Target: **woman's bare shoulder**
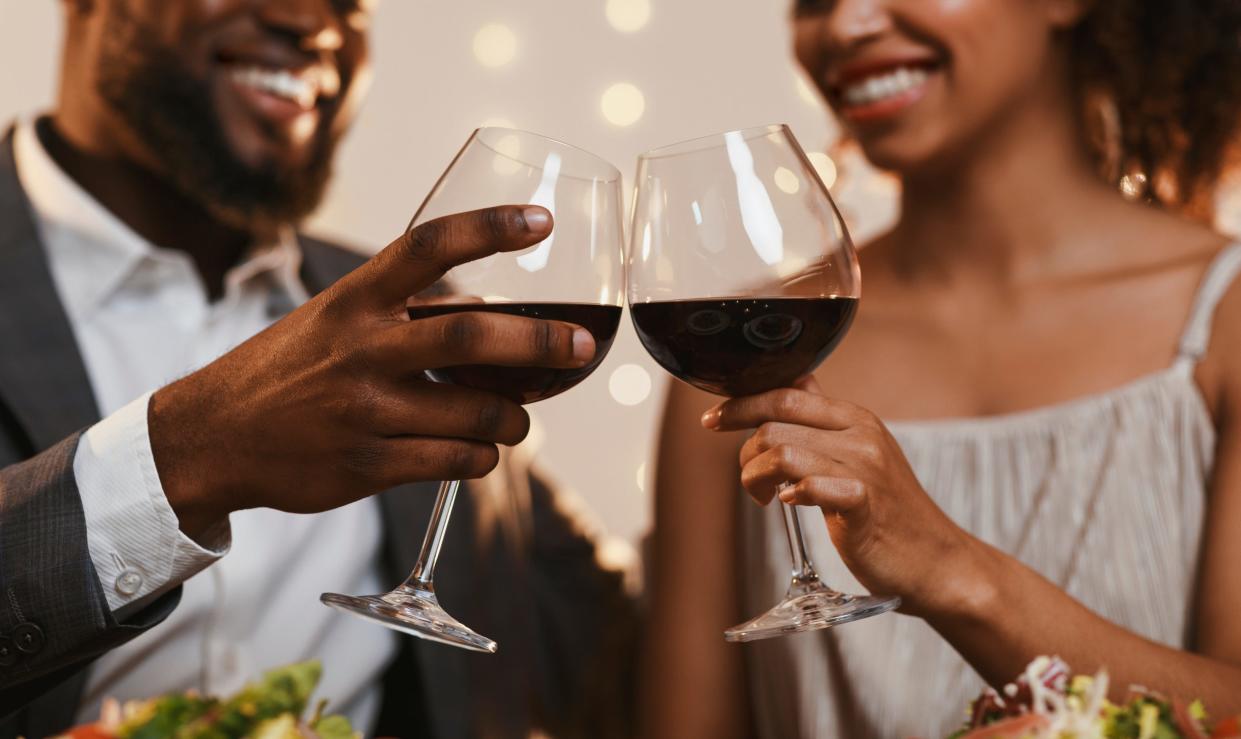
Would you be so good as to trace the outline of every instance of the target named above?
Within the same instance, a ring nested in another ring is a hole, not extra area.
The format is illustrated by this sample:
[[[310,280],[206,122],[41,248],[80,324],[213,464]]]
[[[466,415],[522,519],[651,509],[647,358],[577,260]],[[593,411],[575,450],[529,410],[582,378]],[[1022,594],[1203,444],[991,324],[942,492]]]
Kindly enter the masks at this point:
[[[1209,343],[1197,371],[1197,378],[1208,405],[1216,419],[1227,418],[1241,419],[1241,270],[1233,267],[1232,278],[1215,308],[1210,321]],[[1233,244],[1223,248],[1236,249],[1241,247]]]

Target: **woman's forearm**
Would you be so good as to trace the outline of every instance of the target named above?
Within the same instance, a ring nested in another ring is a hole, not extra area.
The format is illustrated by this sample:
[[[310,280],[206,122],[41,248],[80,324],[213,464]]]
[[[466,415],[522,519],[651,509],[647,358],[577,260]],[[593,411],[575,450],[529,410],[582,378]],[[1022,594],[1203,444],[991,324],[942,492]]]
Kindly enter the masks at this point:
[[[1203,655],[1158,644],[1102,618],[1024,564],[979,541],[954,564],[944,600],[923,617],[993,686],[998,688],[1015,678],[1036,655],[1060,655],[1076,673],[1091,673],[1105,667],[1112,680],[1114,700],[1124,697],[1130,685],[1141,685],[1166,695],[1189,699],[1200,698],[1216,716],[1241,712],[1241,667]]]
[[[742,649],[724,642],[723,630],[740,620],[736,544],[740,534],[736,503],[736,451],[740,440],[704,433],[697,419],[711,399],[698,391],[673,386],[670,392],[660,435],[654,498],[656,524],[651,549],[649,588],[650,600],[639,682],[639,736],[651,739],[694,737],[738,738],[748,736],[749,718]]]

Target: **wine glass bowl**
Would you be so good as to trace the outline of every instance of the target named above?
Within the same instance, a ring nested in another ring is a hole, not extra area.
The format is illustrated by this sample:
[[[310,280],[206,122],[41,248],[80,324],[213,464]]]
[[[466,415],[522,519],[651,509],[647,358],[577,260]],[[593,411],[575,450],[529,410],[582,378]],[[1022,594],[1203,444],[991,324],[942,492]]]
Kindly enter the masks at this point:
[[[429,293],[411,298],[406,307],[411,321],[466,311],[498,313],[574,323],[591,332],[596,348],[594,357],[582,367],[560,368],[466,365],[437,368],[426,373],[427,379],[497,393],[524,404],[552,397],[578,384],[600,365],[614,340],[622,312],[623,268],[621,176],[615,167],[585,151],[533,133],[503,128],[476,129],[445,171],[413,217],[410,228],[443,216],[502,204],[531,204],[545,207],[553,216],[553,232],[537,244],[517,252],[500,253],[455,267]],[[324,604],[415,636],[475,651],[496,652],[497,644],[456,620],[438,603],[433,582],[434,571],[460,481],[445,481],[441,486],[417,563],[408,580],[384,595],[351,596],[327,593],[320,597]]]
[[[787,386],[811,372],[838,346],[853,321],[862,290],[857,254],[830,195],[787,126],[776,125],[722,133],[651,151],[639,157],[627,267],[627,294],[631,316],[640,341],[655,360],[674,376],[709,393],[730,397],[755,394]],[[890,610],[900,604],[897,598],[844,595],[821,583],[806,553],[796,508],[781,504],[793,563],[791,583],[784,600],[773,609],[725,632],[729,641],[747,641],[831,626]]]

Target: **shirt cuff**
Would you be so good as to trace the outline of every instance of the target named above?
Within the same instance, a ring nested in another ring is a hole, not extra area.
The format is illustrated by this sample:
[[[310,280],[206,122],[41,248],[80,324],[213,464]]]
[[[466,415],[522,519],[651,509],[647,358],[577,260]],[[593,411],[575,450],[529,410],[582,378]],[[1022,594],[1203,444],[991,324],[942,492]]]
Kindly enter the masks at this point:
[[[147,422],[148,405],[151,393],[147,393],[88,429],[81,438],[73,464],[86,521],[89,552],[111,611],[121,621],[222,557],[231,546],[231,532],[227,522],[206,535],[200,544],[180,531],[179,522],[166,497],[155,466]]]

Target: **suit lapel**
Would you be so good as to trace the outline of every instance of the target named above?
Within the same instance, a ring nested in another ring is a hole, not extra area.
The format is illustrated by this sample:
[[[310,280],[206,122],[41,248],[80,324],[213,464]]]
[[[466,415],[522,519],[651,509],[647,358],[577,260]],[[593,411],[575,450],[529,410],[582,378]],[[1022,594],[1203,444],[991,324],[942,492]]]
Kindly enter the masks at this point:
[[[33,453],[45,450],[68,435],[99,420],[95,398],[67,316],[60,301],[36,228],[31,207],[19,183],[13,153],[13,133],[11,129],[0,147],[0,348],[0,398],[11,410],[26,433]]]
[[[61,305],[34,222],[32,210],[18,180],[13,151],[13,129],[0,142],[0,348],[0,402],[9,408],[25,436],[23,456],[43,451],[74,432],[100,420],[90,383],[65,311]],[[26,707],[19,718],[29,735],[42,735],[42,730],[64,726],[75,711],[89,674],[85,668]]]

